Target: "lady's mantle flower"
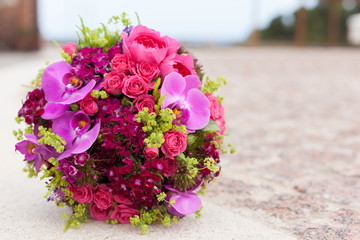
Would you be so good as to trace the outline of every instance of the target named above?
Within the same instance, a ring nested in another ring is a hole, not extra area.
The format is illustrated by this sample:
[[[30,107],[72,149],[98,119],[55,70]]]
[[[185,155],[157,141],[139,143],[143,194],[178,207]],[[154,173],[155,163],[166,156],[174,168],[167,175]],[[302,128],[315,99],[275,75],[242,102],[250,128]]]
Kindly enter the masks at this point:
[[[182,124],[184,124],[189,132],[204,128],[208,124],[210,117],[209,105],[209,101],[203,93],[198,89],[200,86],[200,81],[197,75],[189,75],[183,78],[180,73],[172,72],[165,77],[161,90],[161,96],[166,96],[162,103],[161,108],[171,108],[177,116],[177,120]]]
[[[37,173],[38,173],[43,162],[53,156],[53,154],[48,148],[43,145],[39,144],[37,138],[34,134],[25,134],[27,135],[23,135],[28,139],[20,142],[16,144],[15,149],[20,152],[20,153],[25,155],[25,160],[29,161],[30,162],[34,162],[34,165]]]
[[[80,79],[70,73],[71,65],[65,62],[61,61],[52,64],[46,68],[43,74],[42,79],[41,85],[45,95],[45,99],[48,101],[44,108],[45,112],[42,114],[42,118],[47,119],[53,119],[58,117],[65,113],[69,107],[69,105],[78,101],[82,99],[95,87],[96,81],[92,80],[85,85]]]
[[[62,137],[67,142],[66,149],[57,159],[60,160],[70,156],[73,154],[77,154],[82,153],[89,149],[96,140],[100,130],[100,121],[98,120],[95,124],[91,130],[90,129],[91,124],[89,116],[82,110],[77,112],[68,111],[60,117],[56,118],[53,122],[52,128],[54,133],[55,133]]]

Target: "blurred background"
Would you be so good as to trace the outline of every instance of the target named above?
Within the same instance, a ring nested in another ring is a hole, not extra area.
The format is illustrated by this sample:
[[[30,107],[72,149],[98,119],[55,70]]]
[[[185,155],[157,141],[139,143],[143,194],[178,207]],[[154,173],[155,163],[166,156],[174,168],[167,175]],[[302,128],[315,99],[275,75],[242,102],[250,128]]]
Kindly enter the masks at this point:
[[[249,45],[253,46],[266,45],[295,45],[299,46],[314,45],[332,46],[345,45],[360,45],[360,0],[354,0],[228,0],[216,1],[200,0],[196,1],[184,0],[176,4],[166,0],[147,0],[127,1],[107,0],[99,1],[77,0],[0,0],[0,50],[33,50],[38,49],[47,41],[74,41],[78,38],[75,33],[79,24],[79,16],[81,16],[89,27],[97,27],[101,21],[105,23],[112,16],[125,11],[130,15],[136,24],[135,11],[140,15],[141,23],[158,30],[163,34],[170,35],[191,46],[228,45]]]

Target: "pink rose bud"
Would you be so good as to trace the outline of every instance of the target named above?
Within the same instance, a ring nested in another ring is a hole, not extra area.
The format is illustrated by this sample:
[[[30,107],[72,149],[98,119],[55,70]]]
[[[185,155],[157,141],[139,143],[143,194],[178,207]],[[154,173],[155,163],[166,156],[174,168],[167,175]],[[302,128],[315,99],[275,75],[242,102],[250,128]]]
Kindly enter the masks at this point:
[[[79,102],[80,108],[82,110],[87,114],[90,115],[95,115],[98,111],[98,105],[96,101],[93,100],[96,98],[90,97],[86,97]]]
[[[72,56],[77,50],[77,45],[75,43],[69,42],[65,44],[62,47],[63,51],[69,55]]]
[[[158,148],[151,148],[147,147],[144,152],[146,160],[147,159],[155,159],[158,155]]]
[[[161,147],[162,152],[169,158],[172,159],[176,156],[185,151],[187,146],[187,135],[184,133],[177,131],[169,131],[164,134],[164,140],[165,140]]]

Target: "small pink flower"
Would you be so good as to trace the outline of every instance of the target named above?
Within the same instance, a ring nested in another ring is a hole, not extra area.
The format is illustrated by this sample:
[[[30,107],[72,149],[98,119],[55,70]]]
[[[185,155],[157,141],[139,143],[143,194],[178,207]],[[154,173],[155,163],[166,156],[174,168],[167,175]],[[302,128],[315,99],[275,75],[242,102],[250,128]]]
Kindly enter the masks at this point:
[[[121,194],[115,194],[114,196],[114,200],[118,203],[127,205],[131,205],[131,201],[123,195]]]
[[[140,77],[135,75],[136,76],[128,76],[124,78],[123,87],[123,92],[127,97],[131,98],[135,98],[148,92],[148,88],[147,84],[144,80],[144,79]]]
[[[187,146],[187,138],[186,134],[178,131],[169,131],[165,133],[164,138],[165,140],[161,147],[162,152],[169,158],[172,159],[176,156],[185,151]]]
[[[128,74],[131,66],[132,65],[130,61],[129,57],[123,54],[116,54],[112,60],[111,61],[111,66],[112,70],[121,73]]]
[[[125,75],[121,73],[113,72],[109,72],[111,73],[106,74],[104,78],[104,82],[100,84],[103,88],[104,86],[105,91],[111,94],[117,95],[122,93],[123,85],[123,79]]]
[[[146,159],[155,159],[158,155],[158,150],[159,152],[158,148],[151,148],[147,147],[146,149],[145,147],[144,154]]]
[[[92,200],[93,195],[92,193],[92,189],[88,186],[79,186],[77,187],[69,186],[69,192],[70,190],[73,194],[73,199],[78,202],[81,203],[90,203]]]
[[[126,32],[122,32],[123,44],[123,48],[124,54],[130,57],[134,61],[138,63],[142,62],[146,62],[156,64],[154,65],[159,65],[165,58],[174,56],[180,47],[180,45],[177,40],[174,39],[167,36],[160,36],[160,33],[156,31],[141,25],[139,25],[133,28],[129,36],[128,37]]]
[[[139,211],[128,206],[123,204],[118,204],[120,205],[116,205],[114,210],[109,218],[117,220],[119,223],[124,224],[129,224],[130,222],[130,218],[140,214]]]
[[[96,191],[93,197],[93,201],[99,209],[107,209],[112,206],[113,202],[112,201],[112,197],[113,199],[111,192],[104,186],[100,186]]]
[[[149,112],[154,112],[155,110],[154,108],[155,104],[154,97],[152,95],[146,94],[147,95],[142,95],[135,99],[134,101],[134,105],[137,111],[141,111],[144,107],[147,107],[149,110]]]
[[[94,202],[92,203],[91,203],[89,208],[90,210],[90,216],[94,219],[100,221],[104,221],[108,219],[109,215],[110,208],[105,209],[101,209],[97,207],[97,206]]]
[[[133,74],[137,74],[139,75],[145,79],[147,83],[151,82],[151,80],[152,80],[159,76],[160,71],[158,65],[157,65],[153,63],[141,62],[142,63],[138,63],[132,68],[132,72]]]
[[[167,58],[160,66],[161,74],[162,78],[163,78],[172,72],[176,72],[180,74],[184,77],[190,75],[197,75],[196,71],[194,69],[194,62],[193,58],[190,54],[186,55],[182,55],[176,54],[177,55],[173,58]]]
[[[205,94],[205,95],[208,99],[210,103],[209,110],[210,108],[210,119],[215,120],[220,118],[224,116],[224,109],[222,105],[221,105],[216,97],[211,94],[207,94],[209,93]]]
[[[62,47],[63,51],[69,55],[70,56],[72,56],[77,50],[77,45],[75,43],[69,42],[65,44]]]
[[[80,109],[84,111],[86,114],[91,115],[95,115],[98,111],[98,105],[96,101],[95,100],[97,99],[90,96],[88,96],[86,97],[80,101],[79,102]]]

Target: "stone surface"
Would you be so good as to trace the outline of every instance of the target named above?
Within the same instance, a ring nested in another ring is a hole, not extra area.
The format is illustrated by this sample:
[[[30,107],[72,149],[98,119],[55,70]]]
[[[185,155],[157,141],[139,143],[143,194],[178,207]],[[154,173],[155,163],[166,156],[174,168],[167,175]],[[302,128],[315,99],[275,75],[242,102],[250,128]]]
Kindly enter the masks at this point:
[[[224,159],[223,177],[211,186],[206,199],[225,206],[233,211],[277,229],[293,234],[300,239],[360,239],[359,211],[360,207],[360,127],[359,123],[360,109],[360,88],[358,72],[360,64],[360,50],[353,48],[239,48],[235,49],[195,49],[194,52],[205,66],[208,73],[213,76],[222,75],[229,79],[228,85],[222,90],[226,98],[224,102],[227,115],[230,140],[238,149],[237,153]]]
[[[62,233],[63,221],[60,217],[62,210],[40,198],[45,190],[42,183],[35,179],[27,180],[22,168],[21,156],[13,151],[15,141],[10,132],[16,128],[16,123],[12,121],[27,91],[19,85],[29,83],[46,60],[55,61],[59,59],[55,49],[46,49],[38,53],[26,54],[1,54],[0,59],[0,71],[4,86],[0,88],[1,108],[1,163],[0,188],[2,197],[0,201],[0,239],[19,238],[26,236],[31,239],[59,239],[63,238],[138,239],[181,239],[187,237],[194,239],[339,239],[360,240],[360,88],[358,71],[360,67],[360,49],[352,48],[234,48],[192,49],[210,76],[225,76],[229,82],[220,92],[227,97],[224,102],[227,116],[229,139],[237,149],[237,153],[222,158],[223,173],[221,178],[209,185],[208,194],[203,197],[205,208],[202,219],[190,217],[169,228],[154,226],[147,236],[139,236],[135,230],[126,226],[111,226],[93,222],[83,225],[79,230]]]

